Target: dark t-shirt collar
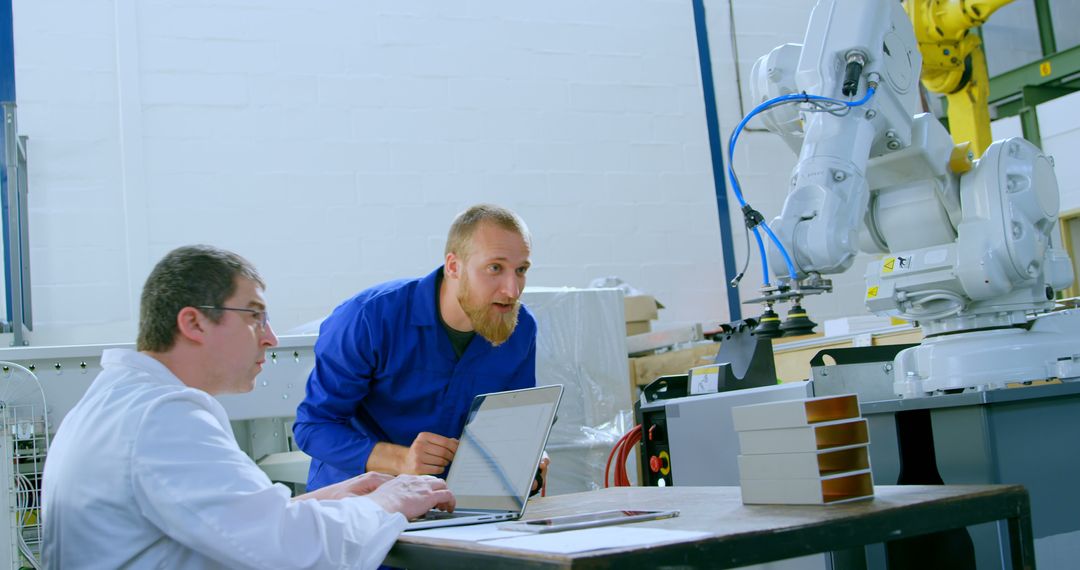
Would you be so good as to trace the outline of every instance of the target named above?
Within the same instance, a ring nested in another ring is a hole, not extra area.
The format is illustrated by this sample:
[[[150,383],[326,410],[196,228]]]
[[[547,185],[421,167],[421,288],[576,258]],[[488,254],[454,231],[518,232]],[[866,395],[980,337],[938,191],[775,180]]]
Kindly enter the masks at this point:
[[[470,343],[476,335],[476,331],[458,331],[446,323],[443,319],[441,313],[440,294],[443,277],[443,271],[440,269],[435,277],[435,310],[438,321],[446,332],[453,348],[456,356],[460,359]]]

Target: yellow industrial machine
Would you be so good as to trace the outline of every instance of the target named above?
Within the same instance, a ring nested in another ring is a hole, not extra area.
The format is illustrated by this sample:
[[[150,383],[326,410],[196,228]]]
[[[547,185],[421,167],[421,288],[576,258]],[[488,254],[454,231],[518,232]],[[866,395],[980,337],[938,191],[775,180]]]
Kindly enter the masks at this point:
[[[947,95],[949,128],[953,141],[959,144],[970,141],[973,157],[980,157],[992,141],[988,103],[989,95],[989,77],[980,38],[972,29],[983,24],[992,13],[1013,0],[903,0],[904,7],[912,21],[919,49],[923,57],[922,82],[929,91]]]

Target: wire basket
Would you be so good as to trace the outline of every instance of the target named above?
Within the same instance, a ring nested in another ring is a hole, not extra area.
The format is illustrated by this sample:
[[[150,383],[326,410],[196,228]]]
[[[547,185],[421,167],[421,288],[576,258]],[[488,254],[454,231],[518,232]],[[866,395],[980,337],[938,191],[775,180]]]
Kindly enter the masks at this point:
[[[10,534],[12,544],[0,549],[11,553],[11,567],[39,568],[43,535],[41,508],[42,473],[49,442],[48,415],[43,391],[35,374],[21,365],[0,361],[0,449],[2,453],[4,468],[0,473],[6,489],[9,517],[14,532]]]

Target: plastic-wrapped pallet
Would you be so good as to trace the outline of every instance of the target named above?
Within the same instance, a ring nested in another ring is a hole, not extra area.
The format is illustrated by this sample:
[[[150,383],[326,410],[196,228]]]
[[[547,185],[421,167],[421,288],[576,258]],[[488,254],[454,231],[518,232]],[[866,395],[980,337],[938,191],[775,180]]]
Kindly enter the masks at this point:
[[[565,389],[555,425],[547,446],[552,462],[547,489],[549,494],[561,494],[603,488],[603,471],[609,452],[616,441],[632,424],[631,404],[627,387],[628,365],[626,354],[623,299],[621,291],[614,289],[530,288],[525,290],[521,300],[535,316],[538,324],[537,353],[537,385],[563,384]],[[628,471],[636,473],[636,468],[628,465]]]

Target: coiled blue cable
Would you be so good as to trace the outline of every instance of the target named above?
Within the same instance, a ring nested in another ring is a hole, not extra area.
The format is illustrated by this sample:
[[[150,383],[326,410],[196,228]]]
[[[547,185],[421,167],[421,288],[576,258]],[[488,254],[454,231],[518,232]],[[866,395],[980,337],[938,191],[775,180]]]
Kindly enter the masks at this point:
[[[735,147],[739,136],[747,123],[758,114],[773,107],[785,104],[798,103],[805,103],[817,101],[841,105],[848,108],[856,107],[866,104],[876,92],[876,86],[870,85],[863,98],[855,102],[843,101],[818,95],[798,94],[790,94],[779,96],[761,103],[753,109],[741,120],[730,137],[729,146],[728,175],[732,190],[743,209],[747,207],[747,203],[744,198],[733,167]],[[786,249],[764,221],[751,228],[758,244],[763,271],[764,286],[768,287],[770,282],[767,258],[764,245],[758,229],[762,228],[781,254],[786,264],[790,278],[793,282],[797,280],[797,273],[790,256]]]

